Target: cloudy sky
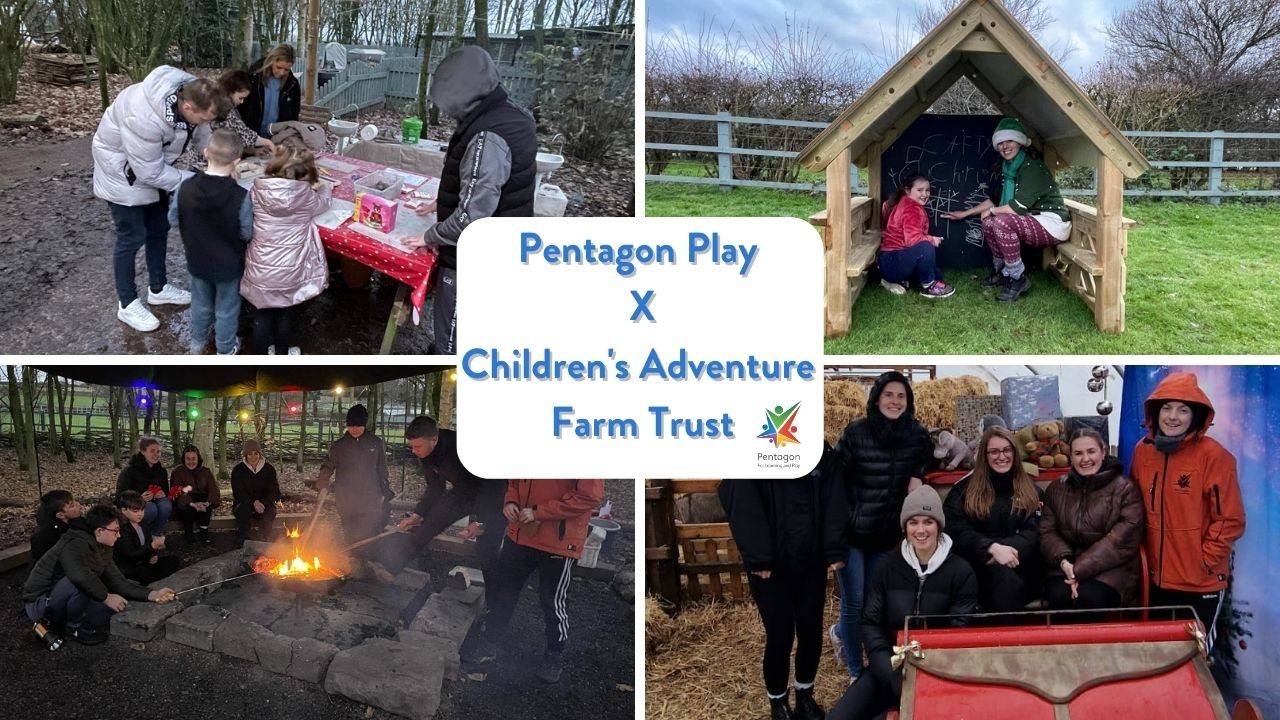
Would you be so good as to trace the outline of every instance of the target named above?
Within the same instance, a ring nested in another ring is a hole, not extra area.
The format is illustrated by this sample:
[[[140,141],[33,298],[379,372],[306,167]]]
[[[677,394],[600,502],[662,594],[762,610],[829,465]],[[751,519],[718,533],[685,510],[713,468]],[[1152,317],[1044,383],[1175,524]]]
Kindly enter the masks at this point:
[[[881,63],[884,33],[892,34],[899,15],[904,26],[909,28],[917,7],[925,4],[924,0],[648,0],[646,16],[649,43],[669,35],[697,35],[701,29],[712,27],[719,31],[731,27],[749,40],[755,37],[757,29],[783,28],[789,17],[824,34],[829,47],[863,56],[872,62]],[[1063,61],[1064,70],[1076,78],[1103,56],[1106,46],[1104,28],[1115,12],[1131,5],[1134,0],[1043,0],[1056,20],[1037,40],[1051,50],[1064,46],[1074,46],[1075,50]],[[920,38],[912,35],[912,42]]]

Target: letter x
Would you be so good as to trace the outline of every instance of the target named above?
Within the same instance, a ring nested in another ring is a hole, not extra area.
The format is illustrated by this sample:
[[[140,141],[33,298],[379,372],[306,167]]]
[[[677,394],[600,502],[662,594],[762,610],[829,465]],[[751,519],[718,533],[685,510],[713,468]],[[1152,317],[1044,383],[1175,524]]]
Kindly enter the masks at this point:
[[[657,322],[648,307],[648,303],[652,301],[655,294],[653,290],[647,291],[643,297],[636,291],[632,289],[631,294],[638,304],[630,319],[630,321],[637,322],[643,317],[652,322]]]

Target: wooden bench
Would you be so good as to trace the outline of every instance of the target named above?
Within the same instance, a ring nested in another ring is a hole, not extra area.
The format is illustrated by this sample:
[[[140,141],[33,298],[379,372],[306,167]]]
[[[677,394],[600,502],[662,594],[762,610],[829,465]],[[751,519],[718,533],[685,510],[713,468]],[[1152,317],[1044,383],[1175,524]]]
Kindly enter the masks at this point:
[[[866,284],[869,270],[875,262],[881,239],[880,228],[872,226],[872,211],[871,198],[864,196],[852,196],[850,203],[850,236],[844,239],[844,247],[838,246],[828,222],[828,211],[824,209],[810,216],[809,221],[821,234],[824,246],[824,260],[827,271],[827,302],[831,302],[831,284],[836,283],[847,283],[849,287],[849,306],[853,304]],[[831,335],[830,328],[832,315],[849,312],[848,308],[827,308],[828,328],[827,335]]]
[[[1118,267],[1104,268],[1100,255],[1097,209],[1070,199],[1064,201],[1070,211],[1072,226],[1070,239],[1065,243],[1044,249],[1043,264],[1046,271],[1058,277],[1065,286],[1084,301],[1098,319],[1100,311],[1097,299],[1104,276],[1114,273],[1118,275],[1121,307],[1120,317],[1124,317],[1123,309],[1127,250],[1127,234],[1130,227],[1136,226],[1136,221],[1122,217],[1119,240]]]

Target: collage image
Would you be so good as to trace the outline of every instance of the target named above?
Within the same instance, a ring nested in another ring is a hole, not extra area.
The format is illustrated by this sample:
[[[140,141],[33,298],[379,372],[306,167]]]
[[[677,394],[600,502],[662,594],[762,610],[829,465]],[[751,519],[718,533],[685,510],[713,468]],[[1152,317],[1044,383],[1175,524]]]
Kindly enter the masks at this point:
[[[176,717],[188,720],[1280,720],[1280,614],[1267,599],[1280,580],[1280,0],[0,0],[0,673],[8,718]],[[511,284],[495,248],[517,219],[576,303],[553,300],[553,288]],[[706,307],[675,309],[666,264],[686,267]],[[637,336],[657,368],[624,387],[621,356]],[[586,310],[614,312],[602,288],[621,291],[630,319],[616,337]],[[758,418],[731,418],[730,404],[766,387],[779,397]],[[665,464],[628,467],[654,423]],[[556,399],[554,421],[527,422],[536,382]],[[509,342],[475,344],[495,315],[517,319]],[[706,268],[752,290],[750,303],[726,302]],[[555,236],[610,228],[652,246]],[[710,421],[684,409],[709,397],[724,407]],[[658,240],[672,227],[688,234],[687,256]],[[761,471],[742,478],[727,444]],[[718,339],[750,361],[706,353]]]

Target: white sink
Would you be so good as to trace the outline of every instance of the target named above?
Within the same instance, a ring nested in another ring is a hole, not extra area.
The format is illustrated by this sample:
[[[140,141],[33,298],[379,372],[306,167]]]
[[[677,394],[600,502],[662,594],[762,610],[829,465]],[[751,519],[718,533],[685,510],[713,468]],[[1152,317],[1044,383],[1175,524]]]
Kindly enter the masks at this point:
[[[345,138],[349,138],[355,135],[358,126],[357,122],[345,121],[334,118],[327,122],[328,129],[337,136]]]
[[[563,155],[540,152],[536,154],[536,171],[538,175],[543,175],[551,173],[559,169],[564,163]]]

